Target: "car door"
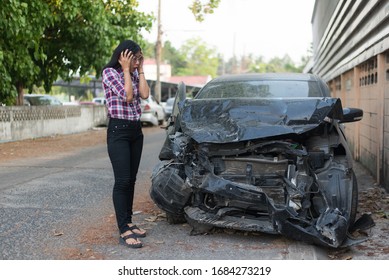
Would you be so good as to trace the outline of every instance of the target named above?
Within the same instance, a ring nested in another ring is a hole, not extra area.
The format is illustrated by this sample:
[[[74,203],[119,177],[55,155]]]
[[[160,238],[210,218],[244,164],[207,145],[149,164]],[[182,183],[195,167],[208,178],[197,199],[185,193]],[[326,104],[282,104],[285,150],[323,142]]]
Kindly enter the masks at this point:
[[[156,112],[157,113],[157,117],[159,121],[164,120],[165,116],[165,113],[163,108],[156,99],[152,96],[150,96],[151,101],[153,108]]]

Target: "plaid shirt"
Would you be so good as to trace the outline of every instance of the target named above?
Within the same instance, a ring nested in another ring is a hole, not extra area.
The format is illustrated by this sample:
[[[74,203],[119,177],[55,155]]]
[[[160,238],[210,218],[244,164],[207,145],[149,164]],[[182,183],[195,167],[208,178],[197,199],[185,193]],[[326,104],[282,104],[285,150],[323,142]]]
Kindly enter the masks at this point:
[[[141,104],[139,92],[139,76],[136,70],[131,76],[133,89],[133,93],[134,97],[132,102],[126,102],[126,93],[124,87],[124,74],[121,68],[117,69],[111,68],[104,68],[102,75],[102,82],[106,100],[107,99],[108,117],[113,118],[124,119],[128,120],[135,121],[139,120],[141,115]]]

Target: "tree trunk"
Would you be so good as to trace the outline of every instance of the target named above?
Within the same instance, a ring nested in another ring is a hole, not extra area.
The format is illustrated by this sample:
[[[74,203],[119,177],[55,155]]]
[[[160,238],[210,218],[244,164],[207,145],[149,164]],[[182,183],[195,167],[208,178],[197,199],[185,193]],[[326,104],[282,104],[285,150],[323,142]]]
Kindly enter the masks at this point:
[[[17,83],[16,87],[17,87],[18,96],[16,101],[16,105],[19,106],[21,106],[25,103],[23,102],[24,96],[24,88],[22,83]]]

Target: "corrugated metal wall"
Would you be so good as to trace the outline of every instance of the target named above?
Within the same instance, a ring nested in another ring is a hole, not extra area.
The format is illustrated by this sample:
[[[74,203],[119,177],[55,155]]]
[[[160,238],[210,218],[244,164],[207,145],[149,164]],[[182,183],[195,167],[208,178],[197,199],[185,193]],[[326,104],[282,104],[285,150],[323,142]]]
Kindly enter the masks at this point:
[[[361,122],[346,125],[346,132],[355,158],[368,168],[378,181],[389,190],[389,50],[389,0],[352,1],[348,0],[332,1],[316,0],[312,19],[314,56],[312,72],[324,78],[330,86],[333,96],[341,98],[344,107],[358,107],[364,109],[364,117]]]

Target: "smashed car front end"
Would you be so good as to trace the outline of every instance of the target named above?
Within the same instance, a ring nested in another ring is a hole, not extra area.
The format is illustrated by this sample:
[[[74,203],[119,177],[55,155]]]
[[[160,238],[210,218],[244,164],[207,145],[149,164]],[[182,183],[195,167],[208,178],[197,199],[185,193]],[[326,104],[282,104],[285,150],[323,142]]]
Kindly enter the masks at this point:
[[[173,215],[183,215],[192,226],[202,228],[219,227],[284,235],[298,240],[333,247],[340,247],[347,237],[348,226],[355,220],[357,199],[357,186],[352,168],[352,161],[344,137],[337,120],[342,119],[342,108],[339,100],[331,98],[315,98],[307,100],[300,99],[282,100],[206,100],[191,100],[183,103],[175,130],[169,135],[160,155],[161,163],[153,170],[151,196],[160,208]]]

